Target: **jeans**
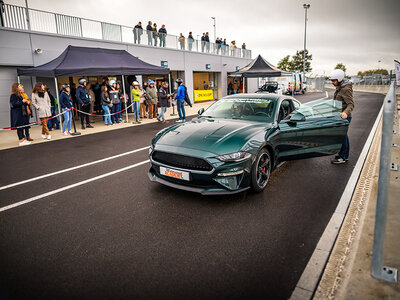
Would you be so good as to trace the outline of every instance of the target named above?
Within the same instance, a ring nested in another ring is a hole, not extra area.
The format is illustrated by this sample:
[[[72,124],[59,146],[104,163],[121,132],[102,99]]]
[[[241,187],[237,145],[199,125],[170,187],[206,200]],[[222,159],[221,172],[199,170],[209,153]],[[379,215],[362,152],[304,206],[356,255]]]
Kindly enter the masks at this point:
[[[152,46],[153,42],[152,44],[152,31],[147,31],[148,39],[148,45]]]
[[[58,119],[59,118],[53,118],[48,120],[48,127],[51,132],[53,125],[54,124],[56,124],[56,129],[59,129],[60,127],[60,123]],[[56,115],[55,112],[55,107],[53,106],[51,106],[51,115],[52,117]]]
[[[108,105],[102,105],[102,107],[104,111],[104,115],[105,125],[110,124],[112,124],[110,113],[110,110]]]
[[[159,120],[160,120],[164,122],[165,122],[164,112],[165,113],[167,109],[167,107],[161,107],[159,117],[158,116]]]
[[[165,47],[165,44],[166,34],[160,33],[160,47]]]
[[[177,109],[179,117],[179,120],[185,120],[185,110],[184,106],[185,104],[185,100],[179,100],[175,101],[177,102]]]
[[[117,113],[119,110],[119,105],[121,104],[113,104],[112,109],[111,107],[111,112],[113,115],[111,117],[112,122],[115,123],[119,123],[118,113]]]
[[[72,112],[70,109],[68,112],[68,108],[63,108],[62,111],[64,115],[64,120],[62,128],[62,131],[65,132],[68,125],[68,131],[71,131],[71,124],[72,116]]]
[[[347,135],[346,134],[345,141],[343,143],[341,148],[338,154],[341,158],[346,159],[348,159],[349,155],[350,148],[349,139]],[[348,117],[347,119],[350,124],[352,117]]]
[[[23,128],[19,128],[18,127],[17,132],[18,137],[20,140],[24,138],[28,138],[30,135],[29,130],[30,126],[28,126]]]
[[[118,103],[120,104],[117,104],[117,109],[118,113],[116,114],[117,120],[121,120],[122,114],[121,109],[122,111],[122,103]]]
[[[134,101],[134,106],[133,104],[134,110],[134,115],[135,121],[138,121],[139,120],[140,108],[140,101]]]

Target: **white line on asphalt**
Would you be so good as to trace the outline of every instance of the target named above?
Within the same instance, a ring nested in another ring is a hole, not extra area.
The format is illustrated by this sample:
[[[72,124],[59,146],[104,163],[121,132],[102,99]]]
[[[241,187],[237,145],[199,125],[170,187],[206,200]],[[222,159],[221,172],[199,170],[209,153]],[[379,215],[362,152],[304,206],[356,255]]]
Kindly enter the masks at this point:
[[[368,154],[383,112],[383,103],[376,119],[355,166],[342,195],[334,213],[333,214],[320,239],[293,292],[290,299],[311,299],[311,298],[317,287],[338,235],[347,212],[348,207],[350,203],[365,161]],[[323,246],[321,243],[323,240]]]
[[[120,169],[103,174],[86,180],[70,185],[45,193],[13,204],[3,207],[0,208],[0,212],[1,212],[20,206],[40,199],[46,197],[65,191],[81,185],[83,185],[112,175],[137,167],[146,163],[150,162],[150,160],[146,160],[132,165],[130,165]]]
[[[147,146],[142,148],[141,148],[130,151],[113,156],[98,160],[87,163],[77,166],[57,171],[43,175],[14,183],[0,187],[0,190],[4,190],[13,187],[31,182],[55,175],[71,171],[89,166],[106,161],[114,159],[131,154],[147,149],[151,146]]]

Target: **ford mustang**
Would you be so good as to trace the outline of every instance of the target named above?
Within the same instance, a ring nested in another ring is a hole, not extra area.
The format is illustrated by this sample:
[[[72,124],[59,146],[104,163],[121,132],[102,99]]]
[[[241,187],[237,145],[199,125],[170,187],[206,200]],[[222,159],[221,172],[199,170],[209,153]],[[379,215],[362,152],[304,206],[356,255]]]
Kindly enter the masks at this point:
[[[169,186],[206,195],[237,193],[251,188],[257,192],[263,191],[267,184],[272,171],[283,162],[288,160],[308,158],[334,154],[338,152],[347,133],[348,121],[340,117],[341,109],[341,101],[322,99],[303,104],[291,97],[282,95],[255,93],[253,94],[238,94],[225,97],[215,102],[205,110],[200,108],[197,117],[188,122],[171,125],[156,134],[149,149],[151,165],[148,175],[150,180]]]

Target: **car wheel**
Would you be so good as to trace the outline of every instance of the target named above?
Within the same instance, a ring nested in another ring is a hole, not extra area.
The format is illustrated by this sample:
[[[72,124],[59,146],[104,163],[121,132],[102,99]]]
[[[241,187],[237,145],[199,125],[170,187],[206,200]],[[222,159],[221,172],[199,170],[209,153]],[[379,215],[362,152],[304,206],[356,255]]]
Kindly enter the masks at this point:
[[[262,192],[266,186],[270,177],[272,167],[271,158],[269,151],[265,149],[261,149],[258,154],[252,167],[251,173],[252,185],[254,191],[258,192]]]

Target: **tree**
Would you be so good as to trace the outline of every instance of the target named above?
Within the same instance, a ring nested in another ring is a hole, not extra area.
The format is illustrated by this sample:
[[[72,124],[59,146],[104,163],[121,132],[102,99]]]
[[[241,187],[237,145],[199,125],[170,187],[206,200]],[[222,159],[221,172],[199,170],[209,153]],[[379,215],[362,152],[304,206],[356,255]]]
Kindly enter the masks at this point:
[[[290,55],[288,55],[286,56],[280,60],[277,66],[280,70],[287,71],[291,71],[292,69],[292,65],[290,59]]]
[[[346,67],[343,63],[338,63],[335,67],[334,69],[340,69],[344,71],[342,72],[346,72],[347,68]]]
[[[296,51],[296,54],[292,56],[291,60],[289,55],[288,55],[281,59],[278,64],[278,68],[285,71],[294,72],[302,72],[303,70],[303,56],[304,50],[299,50],[301,51]],[[313,71],[312,70],[311,65],[312,55],[308,53],[308,50],[306,50],[305,55],[305,73]]]
[[[372,70],[360,71],[356,74],[359,76],[362,76],[376,74],[388,75],[389,74],[388,70],[384,69],[370,69]]]

